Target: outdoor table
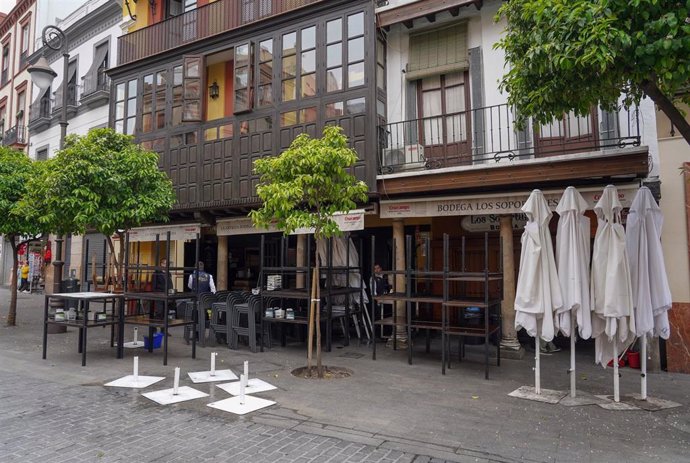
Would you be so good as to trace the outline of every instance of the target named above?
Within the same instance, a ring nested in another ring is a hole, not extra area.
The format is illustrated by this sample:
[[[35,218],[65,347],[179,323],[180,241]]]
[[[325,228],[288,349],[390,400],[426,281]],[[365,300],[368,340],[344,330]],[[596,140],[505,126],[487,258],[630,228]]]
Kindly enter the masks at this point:
[[[163,337],[163,364],[167,366],[168,340],[168,329],[172,327],[183,326],[194,326],[197,322],[197,315],[195,310],[192,320],[176,319],[170,320],[168,316],[168,302],[176,301],[190,298],[190,293],[177,292],[167,294],[163,292],[143,292],[139,293],[125,293],[125,300],[130,301],[137,301],[139,305],[143,301],[162,301],[165,305],[165,316],[162,318],[155,318],[153,314],[153,304],[149,307],[149,311],[148,315],[144,315],[126,316],[122,315],[122,324],[132,324],[146,326],[149,328],[149,352],[153,352],[153,333],[155,328],[163,328],[165,334]],[[192,358],[196,358],[196,336],[192,336]],[[123,350],[121,344],[119,349]]]
[[[124,313],[124,295],[120,294],[96,292],[78,292],[74,293],[60,293],[45,295],[44,310],[43,345],[43,353],[42,358],[46,360],[48,324],[67,326],[79,328],[78,352],[82,354],[82,366],[86,366],[87,329],[93,327],[101,327],[118,325],[117,336],[118,349],[116,353],[117,359],[122,357],[121,349],[123,338],[123,328],[120,322]],[[77,315],[81,311],[83,315],[81,319],[59,321],[49,318],[48,309],[50,300],[77,301]],[[110,315],[106,315],[106,320],[89,320],[90,302],[113,303],[113,309]],[[117,317],[115,313],[115,301],[118,302]],[[111,335],[111,348],[112,346],[112,333]]]

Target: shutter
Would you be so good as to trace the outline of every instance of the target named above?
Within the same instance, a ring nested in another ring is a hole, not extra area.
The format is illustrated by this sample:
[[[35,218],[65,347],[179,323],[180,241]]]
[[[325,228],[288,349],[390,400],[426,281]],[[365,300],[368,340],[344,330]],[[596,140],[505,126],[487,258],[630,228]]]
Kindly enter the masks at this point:
[[[467,43],[467,23],[456,24],[426,32],[410,35],[409,41],[410,45],[409,56],[406,76],[408,80],[414,80],[436,75],[467,70],[469,66]]]
[[[33,107],[37,107],[37,109],[40,105],[41,100],[46,96],[50,89],[50,87],[47,88],[43,90],[40,90],[37,94],[37,96],[33,102],[31,106]]]
[[[68,70],[67,77],[63,79],[60,85],[55,93],[55,108],[62,107],[62,98],[63,92],[65,88],[76,74],[77,70],[77,60],[75,59],[70,61],[68,65]]]
[[[484,115],[484,111],[477,111],[484,106],[483,75],[482,77],[483,65],[481,47],[477,47],[469,50],[470,69],[469,73],[470,81],[472,108],[476,109],[472,111],[473,121],[472,119],[474,137],[473,144],[475,156],[480,156],[484,154],[485,147],[487,140],[485,140]]]
[[[109,50],[110,43],[106,42],[96,47],[93,63],[87,72],[84,79],[84,93],[86,94],[97,90],[98,86],[98,79],[99,69],[105,60]]]
[[[204,93],[202,86],[204,71],[204,57],[201,55],[188,55],[183,58],[183,101],[182,122],[200,122],[202,119],[202,100]]]

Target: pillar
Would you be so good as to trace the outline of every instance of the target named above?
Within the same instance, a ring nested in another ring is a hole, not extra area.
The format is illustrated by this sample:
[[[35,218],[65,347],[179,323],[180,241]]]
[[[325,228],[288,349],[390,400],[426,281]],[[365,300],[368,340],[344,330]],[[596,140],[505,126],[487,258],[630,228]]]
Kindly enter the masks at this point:
[[[501,303],[502,334],[501,343],[501,351],[502,357],[509,358],[522,358],[524,351],[517,338],[517,333],[515,327],[515,312],[514,305],[516,293],[515,265],[513,239],[512,215],[502,215],[500,218],[500,234],[502,245],[503,289],[503,299]]]
[[[393,237],[395,245],[395,264],[394,269],[397,271],[402,271],[406,269],[405,254],[405,245],[404,224],[402,219],[393,219]],[[406,318],[406,305],[404,301],[396,301],[395,309],[398,322],[396,330],[398,342],[407,342],[407,331],[404,322]],[[399,273],[395,275],[395,281],[394,290],[398,293],[405,293],[406,287],[405,275]],[[401,320],[404,324],[399,324]]]
[[[217,290],[228,290],[228,241],[227,236],[217,236],[217,276],[216,286]]]
[[[306,246],[306,240],[308,235],[304,234],[297,235],[296,256],[296,267],[306,267],[307,258],[305,254]],[[296,276],[296,289],[305,288],[306,274],[299,272]]]

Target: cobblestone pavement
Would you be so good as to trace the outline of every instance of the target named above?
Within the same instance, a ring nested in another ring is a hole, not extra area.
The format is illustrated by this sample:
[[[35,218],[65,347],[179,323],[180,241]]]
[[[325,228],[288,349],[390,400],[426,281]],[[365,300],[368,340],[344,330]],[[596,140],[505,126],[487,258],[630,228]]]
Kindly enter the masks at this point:
[[[166,408],[139,403],[140,399],[125,391],[105,391],[99,386],[77,388],[9,373],[0,376],[0,461],[53,463],[84,462],[195,462],[200,461],[267,462],[415,462],[442,461],[399,451],[351,442],[342,439],[277,428],[242,419],[229,421],[173,406]]]

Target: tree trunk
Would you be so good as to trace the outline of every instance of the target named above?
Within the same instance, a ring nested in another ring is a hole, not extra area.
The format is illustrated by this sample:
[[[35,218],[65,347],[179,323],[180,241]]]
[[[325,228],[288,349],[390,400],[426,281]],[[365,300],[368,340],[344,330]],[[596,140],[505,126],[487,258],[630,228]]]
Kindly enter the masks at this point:
[[[318,282],[316,270],[315,268],[312,275],[312,284],[310,294],[308,321],[308,350],[307,367],[308,375],[311,376],[312,372],[313,343],[314,335],[315,302],[316,294],[316,286]]]
[[[18,265],[19,260],[17,254],[17,245],[14,235],[10,235],[8,238],[11,247],[13,259],[13,266],[10,283],[10,302],[6,326],[16,326],[17,291],[17,273],[19,268]]]
[[[124,241],[125,237],[125,233],[117,233],[120,240],[120,244],[119,257],[115,250],[113,241],[111,236],[106,236],[106,239],[111,252],[111,255],[114,262],[115,272],[115,276],[114,276],[116,283],[114,289],[116,288],[119,283],[123,288],[124,280],[124,263],[125,243]]]
[[[650,97],[659,108],[669,118],[671,122],[678,130],[681,135],[690,146],[690,125],[683,115],[668,97],[662,93],[662,92],[655,83],[655,78],[652,78],[644,81],[640,85],[646,95]]]
[[[315,307],[316,305],[315,316],[316,340],[317,371],[318,378],[322,379],[324,376],[324,372],[322,362],[321,334],[320,317],[320,276],[319,272],[320,268],[318,252],[318,242],[317,244],[316,263],[315,267],[316,279],[316,300]]]

